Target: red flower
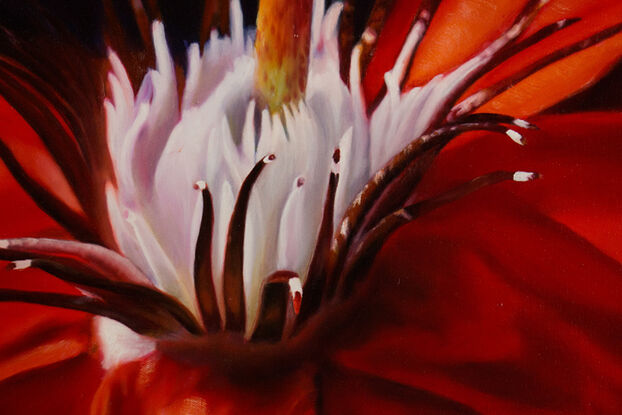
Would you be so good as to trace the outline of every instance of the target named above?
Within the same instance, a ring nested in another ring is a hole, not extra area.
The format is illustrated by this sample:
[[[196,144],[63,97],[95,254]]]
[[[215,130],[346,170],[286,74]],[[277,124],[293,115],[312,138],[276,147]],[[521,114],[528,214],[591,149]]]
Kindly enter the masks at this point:
[[[186,341],[160,339],[157,352],[104,372],[98,361],[101,355],[87,315],[36,306],[2,305],[5,329],[0,340],[0,406],[12,413],[184,413],[310,413],[618,413],[622,408],[622,344],[615,330],[622,316],[621,227],[616,207],[622,205],[617,172],[622,152],[622,117],[613,112],[536,116],[529,120],[540,128],[524,134],[529,144],[523,148],[489,133],[468,133],[452,141],[439,153],[410,200],[426,214],[391,235],[372,264],[359,269],[366,278],[347,301],[319,312],[292,342],[264,347],[264,343],[210,343],[203,338]],[[478,110],[524,117],[535,114],[595,82],[618,60],[622,49],[619,18],[622,8],[614,1],[594,4],[557,0],[545,6],[515,45],[532,38],[539,41],[528,49],[517,46],[468,89],[458,90],[457,103],[481,90],[491,91],[490,101]],[[62,140],[62,131],[51,127],[45,111],[35,112],[5,80],[1,91],[34,127],[36,134],[4,102],[1,115],[11,121],[3,131],[2,157],[11,172],[42,207],[75,237],[114,248],[106,216],[99,217],[109,161],[100,155],[85,182],[60,160],[72,154],[41,149],[36,133],[48,143]],[[424,3],[421,10],[435,13],[402,85],[406,90],[428,82],[435,74],[446,73],[501,35],[525,5],[498,1],[494,7],[476,1],[451,1]],[[370,114],[383,96],[383,74],[392,68],[414,16],[421,16],[419,2],[379,2],[369,26],[381,31],[376,41],[363,45],[364,86]],[[5,170],[3,182],[3,238],[25,235],[70,237],[38,209]],[[19,274],[3,272],[4,287],[70,293],[76,290],[34,269]],[[2,61],[2,73],[39,92],[42,87],[23,68],[48,81],[42,70],[5,45],[11,55]],[[94,109],[76,106],[76,95],[70,95],[75,113],[59,111],[63,131],[83,145],[74,121],[85,131],[98,132],[101,124],[78,116]],[[507,177],[490,175],[460,188],[460,182],[498,170],[539,172],[543,179],[523,186],[510,182],[467,193]],[[53,209],[29,179],[42,184],[69,208]],[[466,104],[458,105],[438,122],[460,118]],[[349,52],[347,14],[342,22],[342,47]],[[106,143],[95,140],[89,151],[96,155]],[[93,57],[93,73],[104,74],[103,65]],[[90,226],[66,221],[74,212]],[[44,108],[57,107],[43,92]],[[86,102],[98,101],[102,96],[86,94]],[[375,37],[370,30],[362,38],[367,42]]]

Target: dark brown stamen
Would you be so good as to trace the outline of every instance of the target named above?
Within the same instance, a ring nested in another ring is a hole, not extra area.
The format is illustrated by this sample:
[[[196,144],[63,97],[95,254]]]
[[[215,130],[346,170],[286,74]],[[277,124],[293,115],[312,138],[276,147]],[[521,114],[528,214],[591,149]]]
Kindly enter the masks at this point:
[[[118,321],[134,331],[140,334],[157,337],[162,334],[161,328],[158,324],[148,320],[143,319],[137,316],[130,316],[119,312],[119,310],[97,299],[88,297],[54,293],[15,290],[11,289],[0,289],[0,302],[21,302],[53,307],[69,309],[86,312],[91,314],[106,317]]]
[[[357,279],[362,278],[387,239],[400,227],[444,205],[455,201],[485,187],[509,180],[513,180],[516,172],[498,171],[478,177],[466,183],[460,185],[436,197],[419,202],[400,209],[385,217],[370,231],[366,235],[348,260],[340,279],[337,294],[342,297],[350,294]],[[529,180],[539,177],[536,173]]]
[[[107,279],[142,284],[149,284],[147,277],[128,259],[113,251],[98,245],[84,243],[76,241],[62,240],[43,238],[17,238],[0,240],[0,259],[9,260],[39,258],[58,259],[81,266],[96,270]]]
[[[177,333],[181,327],[192,334],[198,335],[203,333],[202,328],[193,316],[177,299],[155,289],[135,284],[108,280],[93,270],[83,267],[78,267],[62,262],[43,259],[36,259],[31,261],[31,267],[40,269],[54,276],[59,279],[86,289],[99,297],[109,305],[115,305],[121,314],[137,315],[158,323],[164,332]]]
[[[201,223],[196,245],[194,267],[194,282],[197,299],[204,326],[208,332],[218,331],[221,327],[221,320],[216,297],[212,273],[212,240],[214,216],[212,198],[208,188],[202,181],[196,184],[202,193],[203,209]]]
[[[257,341],[262,341],[275,342],[281,339],[287,318],[288,309],[292,308],[291,301],[289,281],[292,278],[299,278],[296,273],[289,271],[277,271],[266,279],[263,285],[257,322],[250,340]]]
[[[316,312],[320,305],[326,282],[326,273],[325,264],[329,254],[333,231],[334,202],[339,178],[338,173],[331,173],[329,180],[328,187],[323,212],[323,216],[317,241],[303,290],[304,294],[298,315],[296,319],[296,325],[295,330],[299,328],[306,320]]]
[[[243,278],[243,268],[244,252],[243,247],[246,222],[246,214],[252,188],[265,166],[275,159],[275,155],[269,155],[257,163],[245,179],[238,194],[229,226],[225,253],[223,275],[223,286],[226,317],[225,328],[230,331],[243,331],[245,326],[246,318]]]
[[[329,278],[326,293],[327,298],[332,297],[335,288],[336,276],[340,274],[350,245],[354,237],[362,226],[365,216],[374,206],[382,194],[387,188],[411,163],[431,149],[444,146],[455,136],[465,132],[480,130],[507,133],[507,128],[495,123],[461,123],[447,125],[414,140],[395,156],[381,169],[370,180],[348,208],[335,237],[328,261]]]

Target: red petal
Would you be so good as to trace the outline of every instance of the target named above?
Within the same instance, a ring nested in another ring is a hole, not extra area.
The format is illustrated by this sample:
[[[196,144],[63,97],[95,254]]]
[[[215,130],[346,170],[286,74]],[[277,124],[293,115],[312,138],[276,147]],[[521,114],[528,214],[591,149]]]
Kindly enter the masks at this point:
[[[541,182],[525,184],[509,183],[485,190],[443,208],[404,229],[388,243],[374,268],[378,281],[376,296],[370,303],[363,326],[357,325],[345,335],[368,335],[364,343],[339,353],[335,360],[351,374],[360,373],[363,379],[385,379],[378,385],[401,385],[404,396],[429,396],[421,405],[425,409],[436,402],[441,409],[448,399],[482,413],[619,413],[622,409],[619,397],[622,392],[622,340],[617,329],[622,323],[622,265],[586,239],[548,215],[566,218],[568,223],[579,227],[581,217],[588,222],[608,207],[604,202],[620,191],[620,133],[604,138],[600,135],[619,130],[619,124],[597,129],[606,116],[587,116],[583,123],[569,117],[542,119],[543,131],[557,130],[543,140],[532,139],[528,148],[514,150],[499,137],[483,136],[467,146],[456,146],[440,158],[433,180],[436,185],[460,175],[463,179],[499,164],[511,170],[518,161],[524,168],[545,171]],[[622,234],[619,227],[610,231],[608,243],[620,245]],[[382,389],[373,388],[377,400]],[[618,198],[610,207],[622,206]],[[585,136],[591,130],[601,134]],[[387,405],[396,401],[387,396]]]
[[[0,403],[3,413],[14,415],[50,414],[79,415],[87,414],[93,395],[102,375],[102,370],[99,362],[84,354],[74,358],[17,376],[0,383]]]
[[[8,145],[27,172],[40,182],[76,211],[80,211],[79,204],[62,173],[37,135],[21,116],[0,96],[0,139]],[[0,182],[5,182],[3,173],[0,177]],[[4,164],[0,163],[4,172]]]
[[[109,373],[98,391],[91,410],[91,415],[180,414],[223,414],[275,414],[310,415],[314,413],[315,401],[315,389],[313,381],[313,372],[302,369],[294,373],[280,375],[277,370],[270,378],[258,379],[242,374],[235,380],[217,375],[204,366],[188,366],[161,356],[156,353],[138,362],[133,362],[120,367]]]
[[[542,117],[532,120],[542,130],[526,132],[527,146],[519,147],[501,136],[484,135],[472,140],[466,137],[457,138],[452,146],[443,151],[428,175],[421,190],[425,194],[433,194],[471,177],[499,169],[536,171],[543,174],[543,179],[527,185],[511,184],[502,187],[532,204],[541,212],[564,224],[588,240],[608,255],[622,262],[622,247],[620,240],[622,225],[619,216],[622,203],[622,115],[618,113],[586,113],[570,115]]]

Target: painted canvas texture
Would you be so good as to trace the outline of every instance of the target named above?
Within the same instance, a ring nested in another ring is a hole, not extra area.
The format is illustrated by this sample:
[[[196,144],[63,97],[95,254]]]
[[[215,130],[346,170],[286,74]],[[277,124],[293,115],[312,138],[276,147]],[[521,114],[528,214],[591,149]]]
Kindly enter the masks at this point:
[[[135,0],[0,0],[0,389],[0,412],[8,414],[297,414],[622,414],[622,115],[622,5],[619,1],[533,0],[345,0],[341,2],[317,0]]]

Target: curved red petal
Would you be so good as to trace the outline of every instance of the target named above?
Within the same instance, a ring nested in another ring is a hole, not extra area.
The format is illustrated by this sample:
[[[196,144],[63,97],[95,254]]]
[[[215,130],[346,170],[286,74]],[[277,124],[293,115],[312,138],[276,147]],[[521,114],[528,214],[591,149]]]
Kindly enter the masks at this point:
[[[33,414],[50,415],[62,414],[67,415],[83,415],[88,413],[91,400],[102,375],[102,370],[99,362],[88,355],[82,354],[70,359],[16,376],[0,383],[0,403],[3,413],[15,415],[29,415]]]
[[[0,139],[7,144],[17,159],[27,172],[63,201],[77,212],[81,211],[79,203],[59,168],[37,135],[21,116],[0,95]],[[3,174],[0,183],[5,181]],[[4,169],[4,164],[0,163]]]
[[[622,249],[620,243],[622,228],[619,218],[619,208],[622,204],[621,182],[622,168],[622,113],[584,113],[578,114],[540,117],[531,120],[542,129],[526,132],[527,145],[521,148],[502,136],[484,135],[457,138],[453,144],[441,153],[421,187],[422,196],[433,194],[472,177],[499,169],[537,171],[543,175],[543,179],[526,185],[516,184],[502,185],[503,189],[517,195],[534,206],[539,211],[567,226],[588,240],[608,255],[622,262]]]
[[[295,372],[281,375],[276,370],[273,376],[259,379],[241,373],[234,379],[220,375],[203,366],[190,366],[174,361],[156,353],[141,360],[121,366],[108,373],[104,381],[99,388],[91,410],[91,415],[178,414],[198,415],[209,414],[219,415],[232,414],[273,414],[310,415],[314,413],[316,393],[313,377],[315,372],[304,368]]]
[[[539,182],[526,184],[508,183],[484,190],[423,217],[394,236],[385,247],[372,272],[377,277],[376,296],[369,304],[363,324],[352,328],[363,341],[336,354],[335,362],[350,373],[359,373],[365,378],[376,378],[424,393],[429,397],[422,405],[449,400],[482,413],[583,413],[587,412],[618,413],[622,408],[619,397],[622,392],[622,339],[616,329],[622,321],[622,264],[570,227],[599,214],[607,191],[619,192],[619,136],[584,135],[589,131],[602,134],[615,131],[618,125],[596,128],[606,115],[586,115],[583,120],[566,116],[540,120],[549,134],[541,145],[533,136],[529,148],[513,150],[497,137],[484,136],[472,140],[467,147],[456,145],[441,156],[427,188],[431,193],[461,175],[463,180],[500,162],[509,170],[520,164],[527,169],[541,168],[545,177]],[[622,232],[612,230],[608,242],[622,241]],[[598,183],[597,190],[581,192]]]

